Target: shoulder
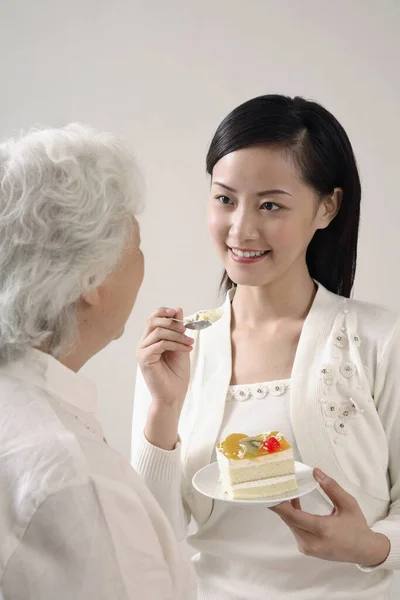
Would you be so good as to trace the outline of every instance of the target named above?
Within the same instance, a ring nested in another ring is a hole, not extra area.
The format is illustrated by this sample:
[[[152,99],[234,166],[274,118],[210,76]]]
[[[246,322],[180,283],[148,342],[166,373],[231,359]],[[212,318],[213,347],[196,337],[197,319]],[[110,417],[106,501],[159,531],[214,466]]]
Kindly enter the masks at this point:
[[[400,325],[400,321],[399,314],[387,306],[354,299],[349,299],[346,304],[350,315],[352,312],[357,320],[359,335],[376,342],[377,347],[383,350],[399,331]]]
[[[19,511],[21,519],[31,510],[33,504],[43,502],[48,495],[57,491],[63,486],[87,480],[86,462],[75,436],[62,423],[53,409],[45,391],[30,384],[0,373],[0,447],[3,451],[0,457],[0,470],[3,474],[0,484],[0,495]],[[5,453],[3,449],[12,447],[12,453]]]
[[[325,297],[330,299],[331,303],[334,307],[334,312],[337,316],[334,320],[334,327],[338,327],[338,322],[360,338],[360,342],[365,347],[370,348],[378,360],[395,339],[399,338],[400,324],[400,318],[398,313],[390,308],[384,305],[368,302],[352,298],[348,299],[324,290]]]
[[[349,310],[355,311],[364,322],[373,322],[376,327],[387,328],[395,327],[400,322],[400,317],[398,313],[387,306],[354,299],[349,299],[347,302]]]
[[[319,297],[320,307],[324,310],[329,310],[333,307],[333,314],[344,313],[347,319],[357,322],[357,326],[367,333],[371,336],[381,338],[391,335],[395,329],[399,326],[400,320],[400,315],[393,310],[384,305],[372,303],[352,298],[348,299],[344,297],[331,292],[320,286]]]

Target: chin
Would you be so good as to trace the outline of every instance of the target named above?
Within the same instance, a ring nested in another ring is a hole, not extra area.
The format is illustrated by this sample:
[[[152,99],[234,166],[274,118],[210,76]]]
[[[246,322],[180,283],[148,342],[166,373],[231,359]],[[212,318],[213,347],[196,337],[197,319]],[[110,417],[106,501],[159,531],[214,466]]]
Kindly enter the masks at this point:
[[[227,270],[228,275],[231,280],[237,285],[247,286],[251,286],[255,287],[268,285],[277,279],[277,273],[271,273],[268,274],[264,273],[245,273],[230,269],[229,271]]]
[[[263,287],[272,283],[273,283],[274,280],[258,279],[257,280],[245,278],[237,278],[236,281],[232,279],[237,286],[256,287]]]
[[[125,327],[116,335],[115,336],[113,339],[114,341],[120,339],[123,335],[125,331]]]

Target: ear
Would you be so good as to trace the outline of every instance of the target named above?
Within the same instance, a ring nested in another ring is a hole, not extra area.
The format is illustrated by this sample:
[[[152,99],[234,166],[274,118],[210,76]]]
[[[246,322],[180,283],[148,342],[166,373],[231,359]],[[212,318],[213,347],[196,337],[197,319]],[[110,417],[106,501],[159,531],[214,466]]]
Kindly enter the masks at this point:
[[[330,196],[325,197],[321,202],[319,212],[319,220],[320,224],[318,229],[325,229],[333,220],[337,215],[340,209],[341,204],[343,196],[343,190],[340,188],[335,188]]]
[[[100,288],[95,288],[91,290],[82,294],[80,298],[80,301],[88,307],[92,307],[100,305],[101,299]]]

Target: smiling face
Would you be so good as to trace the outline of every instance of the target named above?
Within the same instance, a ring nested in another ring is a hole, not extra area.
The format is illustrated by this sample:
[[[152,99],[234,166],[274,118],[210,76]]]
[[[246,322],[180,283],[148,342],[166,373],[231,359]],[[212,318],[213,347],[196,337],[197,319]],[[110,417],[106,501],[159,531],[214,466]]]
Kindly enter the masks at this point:
[[[228,154],[218,161],[213,169],[211,191],[208,212],[208,225],[212,240],[231,280],[239,285],[265,286],[305,266],[307,248],[317,229],[326,228],[336,214],[339,206],[339,192],[335,191],[332,197],[320,201],[312,188],[304,183],[297,168],[282,150],[264,146],[246,147]]]

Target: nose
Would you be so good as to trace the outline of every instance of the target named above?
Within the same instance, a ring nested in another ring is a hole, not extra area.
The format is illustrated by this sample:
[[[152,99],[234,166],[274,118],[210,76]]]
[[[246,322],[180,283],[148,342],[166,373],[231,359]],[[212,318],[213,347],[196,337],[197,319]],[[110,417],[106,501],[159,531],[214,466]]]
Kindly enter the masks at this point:
[[[230,237],[236,241],[240,245],[247,241],[255,241],[258,237],[258,233],[256,219],[249,211],[243,210],[238,210],[232,215],[232,219],[230,231]]]

